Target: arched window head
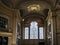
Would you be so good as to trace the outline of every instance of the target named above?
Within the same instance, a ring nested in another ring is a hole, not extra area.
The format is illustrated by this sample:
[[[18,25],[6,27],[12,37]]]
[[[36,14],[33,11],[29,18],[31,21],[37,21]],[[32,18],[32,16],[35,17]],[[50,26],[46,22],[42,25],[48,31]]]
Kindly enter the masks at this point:
[[[30,25],[35,26],[38,24],[36,21],[32,21],[30,24]]]

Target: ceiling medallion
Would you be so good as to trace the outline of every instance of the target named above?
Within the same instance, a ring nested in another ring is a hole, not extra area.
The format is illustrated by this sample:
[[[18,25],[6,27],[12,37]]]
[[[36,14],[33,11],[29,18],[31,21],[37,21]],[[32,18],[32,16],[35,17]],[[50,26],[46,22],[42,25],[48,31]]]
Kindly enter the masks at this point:
[[[32,11],[38,11],[36,12],[40,11],[40,7],[41,9],[40,5],[36,4],[32,4],[34,5],[29,5],[27,8],[29,12]]]

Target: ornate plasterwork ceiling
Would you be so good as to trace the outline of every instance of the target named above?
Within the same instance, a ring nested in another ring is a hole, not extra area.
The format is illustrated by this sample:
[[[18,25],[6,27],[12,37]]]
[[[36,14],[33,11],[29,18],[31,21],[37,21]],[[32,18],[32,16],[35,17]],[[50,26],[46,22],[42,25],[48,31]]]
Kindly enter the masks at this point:
[[[48,13],[48,10],[51,9],[50,5],[47,3],[43,1],[35,1],[31,2],[33,1],[29,1],[21,4],[19,4],[21,5],[17,8],[20,9],[20,12],[23,12],[23,16],[21,13],[22,17],[29,16],[31,14],[32,15],[36,15],[34,14],[38,15],[40,18],[41,14],[43,19],[44,15],[46,18],[47,14],[44,13]],[[37,16],[35,16],[35,17],[36,17]]]

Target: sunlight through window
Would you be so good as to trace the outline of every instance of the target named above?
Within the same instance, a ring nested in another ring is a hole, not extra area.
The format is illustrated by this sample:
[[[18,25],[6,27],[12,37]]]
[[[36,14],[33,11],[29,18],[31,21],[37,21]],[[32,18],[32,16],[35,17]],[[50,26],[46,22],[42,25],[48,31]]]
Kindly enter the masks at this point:
[[[38,23],[34,21],[30,23],[30,29],[29,27],[25,27],[24,34],[24,39],[44,39],[44,35],[43,37],[44,33],[43,27],[39,27],[38,29]]]

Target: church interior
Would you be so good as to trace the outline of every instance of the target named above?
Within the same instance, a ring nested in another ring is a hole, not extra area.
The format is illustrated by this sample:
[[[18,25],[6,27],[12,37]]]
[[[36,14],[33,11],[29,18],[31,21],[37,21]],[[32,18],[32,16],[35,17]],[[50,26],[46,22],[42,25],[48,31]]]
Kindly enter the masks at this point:
[[[0,45],[60,45],[60,0],[0,0]]]

